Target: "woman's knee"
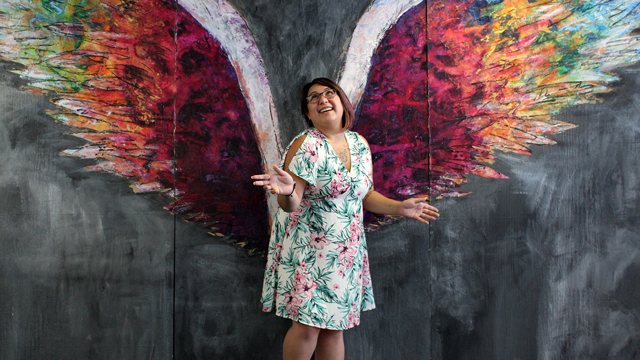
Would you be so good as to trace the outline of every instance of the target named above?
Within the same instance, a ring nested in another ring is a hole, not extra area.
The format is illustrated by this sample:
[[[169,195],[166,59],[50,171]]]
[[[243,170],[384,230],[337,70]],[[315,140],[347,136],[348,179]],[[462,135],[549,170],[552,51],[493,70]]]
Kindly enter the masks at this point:
[[[321,332],[321,329],[306,325],[293,321],[290,331],[292,331],[299,337],[305,340],[316,340]]]
[[[342,340],[343,336],[343,332],[344,331],[340,330],[321,329],[319,334],[319,338],[321,338],[325,339],[329,341]]]

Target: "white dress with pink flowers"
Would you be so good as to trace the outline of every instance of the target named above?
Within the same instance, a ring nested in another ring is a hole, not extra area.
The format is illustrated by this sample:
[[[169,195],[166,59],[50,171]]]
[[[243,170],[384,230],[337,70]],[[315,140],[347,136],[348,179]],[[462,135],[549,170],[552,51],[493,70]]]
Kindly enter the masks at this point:
[[[348,130],[345,134],[349,147],[352,165],[350,173],[338,158],[325,136],[315,128],[311,128],[296,137],[292,142],[302,135],[307,135],[306,139],[294,156],[289,166],[289,170],[307,182],[302,202],[295,212],[288,213],[279,208],[275,215],[272,228],[262,295],[263,311],[268,312],[275,308],[276,315],[315,327],[339,330],[349,329],[359,324],[360,312],[375,308],[364,232],[362,199],[372,187],[372,166],[370,149],[362,137]],[[280,166],[284,167],[284,158]]]

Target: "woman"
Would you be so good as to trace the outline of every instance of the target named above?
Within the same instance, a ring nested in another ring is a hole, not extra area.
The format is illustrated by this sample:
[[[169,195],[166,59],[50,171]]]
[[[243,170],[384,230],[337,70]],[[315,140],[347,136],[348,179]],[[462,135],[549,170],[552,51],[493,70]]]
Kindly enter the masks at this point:
[[[295,138],[287,149],[285,158],[280,167],[274,166],[275,174],[253,175],[254,184],[277,195],[280,208],[274,216],[262,297],[263,311],[272,311],[275,302],[276,315],[292,319],[293,323],[285,338],[283,352],[284,360],[309,359],[315,351],[315,360],[344,358],[343,330],[359,325],[360,312],[375,308],[362,220],[362,209],[381,214],[405,216],[426,223],[438,216],[436,208],[427,204],[424,199],[410,199],[400,202],[389,199],[373,190],[373,182],[371,156],[368,144],[362,136],[347,130],[352,126],[354,118],[353,107],[340,87],[328,78],[318,78],[303,87],[301,99],[301,110],[310,128]]]

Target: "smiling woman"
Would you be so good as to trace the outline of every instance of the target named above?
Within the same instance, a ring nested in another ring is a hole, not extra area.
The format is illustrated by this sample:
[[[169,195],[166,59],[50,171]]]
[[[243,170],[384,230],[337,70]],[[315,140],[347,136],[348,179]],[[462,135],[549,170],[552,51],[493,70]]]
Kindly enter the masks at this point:
[[[307,84],[301,89],[300,105],[300,109],[309,127],[318,126],[311,120],[312,110],[317,110],[319,106],[323,112],[333,110],[336,114],[339,110],[342,114],[341,116],[342,122],[341,121],[342,130],[350,129],[353,125],[354,119],[354,109],[345,92],[338,84],[329,79],[323,78],[318,78]],[[338,95],[339,101],[333,98]],[[340,109],[334,108],[339,105]],[[328,100],[325,103],[324,99]]]
[[[301,110],[311,128],[298,135],[285,151],[286,155],[279,167],[274,166],[275,174],[253,175],[254,184],[278,196],[279,209],[274,216],[262,297],[263,311],[270,312],[275,306],[276,315],[293,320],[293,324],[284,341],[284,359],[309,359],[315,351],[316,359],[344,359],[343,331],[360,324],[360,312],[375,308],[363,222],[363,209],[382,214],[410,217],[425,223],[437,217],[437,209],[427,204],[424,199],[409,199],[402,202],[391,200],[374,191],[371,154],[367,141],[357,133],[349,131],[354,119],[353,107],[338,84],[326,78],[319,78],[305,85],[301,95]]]

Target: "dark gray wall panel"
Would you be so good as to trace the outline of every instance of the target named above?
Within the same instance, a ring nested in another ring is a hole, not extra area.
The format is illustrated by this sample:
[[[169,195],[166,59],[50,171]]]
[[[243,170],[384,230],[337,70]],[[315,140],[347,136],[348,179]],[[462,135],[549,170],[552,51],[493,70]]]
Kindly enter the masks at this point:
[[[172,352],[173,310],[172,272],[173,268],[173,218],[150,198],[132,194],[127,180],[81,170],[88,163],[59,155],[59,151],[85,143],[63,133],[69,129],[58,125],[43,112],[52,106],[46,97],[24,94],[6,85],[19,86],[18,78],[3,71],[0,92],[0,158],[0,248],[0,315],[2,326],[0,330],[0,359],[87,359],[168,358]]]
[[[640,78],[637,66],[620,70],[621,79],[614,92],[601,96],[603,103],[577,106],[563,111],[560,119],[580,126],[554,137],[558,145],[533,148],[533,156],[500,154],[496,169],[509,176],[509,180],[490,180],[473,177],[465,188],[475,193],[462,198],[438,202],[444,215],[432,227],[434,292],[433,359],[634,359],[638,357],[640,327],[638,287],[630,284],[637,280],[640,258],[640,211],[638,207],[640,165],[637,153],[640,133],[638,109],[640,98],[637,93]]]

